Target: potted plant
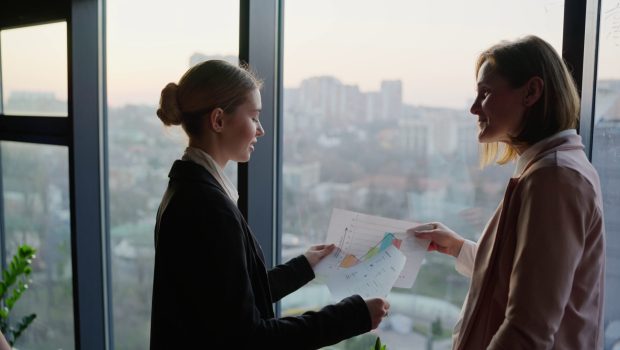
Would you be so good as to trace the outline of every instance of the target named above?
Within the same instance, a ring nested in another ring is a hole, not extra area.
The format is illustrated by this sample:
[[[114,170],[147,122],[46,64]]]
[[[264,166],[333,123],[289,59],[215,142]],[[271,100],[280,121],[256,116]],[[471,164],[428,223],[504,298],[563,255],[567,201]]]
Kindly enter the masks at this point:
[[[33,313],[23,317],[17,324],[12,325],[9,318],[11,310],[27,289],[30,282],[29,277],[32,271],[31,265],[32,261],[35,257],[36,250],[28,245],[21,245],[13,258],[7,267],[2,273],[2,281],[0,281],[0,329],[8,342],[12,346],[21,335],[36,318],[36,314]]]

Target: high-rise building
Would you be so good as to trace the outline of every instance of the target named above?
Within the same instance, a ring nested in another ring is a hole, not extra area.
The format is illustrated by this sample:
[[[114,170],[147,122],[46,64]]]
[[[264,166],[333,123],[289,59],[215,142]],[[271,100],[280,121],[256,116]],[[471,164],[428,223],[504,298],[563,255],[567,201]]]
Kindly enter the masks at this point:
[[[381,82],[381,87],[380,92],[382,101],[381,118],[383,120],[396,120],[402,116],[402,106],[403,102],[402,95],[402,80],[385,80]]]

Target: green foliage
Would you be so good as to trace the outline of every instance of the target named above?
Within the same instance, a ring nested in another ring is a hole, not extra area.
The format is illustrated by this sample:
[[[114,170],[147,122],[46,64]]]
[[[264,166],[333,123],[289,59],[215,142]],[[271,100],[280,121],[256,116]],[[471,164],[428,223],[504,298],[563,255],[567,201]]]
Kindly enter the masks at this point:
[[[380,337],[377,337],[375,344],[373,348],[370,349],[373,350],[387,350],[387,349],[386,345],[382,345],[380,339]]]
[[[37,314],[31,314],[24,317],[14,326],[10,324],[9,316],[12,309],[16,302],[20,299],[24,292],[28,289],[29,277],[32,272],[31,264],[37,250],[27,245],[18,246],[18,251],[11,261],[6,270],[2,271],[2,281],[0,281],[0,301],[2,305],[0,309],[0,329],[11,346],[13,346],[15,342],[34,320]]]
[[[429,324],[424,324],[418,323],[414,324],[413,328],[413,332],[424,335],[429,341],[444,339],[448,339],[452,337],[452,330],[448,328],[444,328],[442,324],[441,318],[437,317],[434,321]]]
[[[438,316],[435,321],[432,323],[431,328],[431,333],[434,338],[437,338],[441,337],[444,332],[441,322],[441,320]]]

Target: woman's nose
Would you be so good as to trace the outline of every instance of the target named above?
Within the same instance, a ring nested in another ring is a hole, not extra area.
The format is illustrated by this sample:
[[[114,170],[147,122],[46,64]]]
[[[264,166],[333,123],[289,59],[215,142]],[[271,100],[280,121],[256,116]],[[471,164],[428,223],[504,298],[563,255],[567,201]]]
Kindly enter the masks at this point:
[[[470,108],[470,113],[474,115],[479,115],[481,109],[480,100],[478,99],[476,99],[473,103]]]
[[[259,122],[256,132],[256,136],[259,137],[263,136],[265,133],[265,132],[261,123]]]

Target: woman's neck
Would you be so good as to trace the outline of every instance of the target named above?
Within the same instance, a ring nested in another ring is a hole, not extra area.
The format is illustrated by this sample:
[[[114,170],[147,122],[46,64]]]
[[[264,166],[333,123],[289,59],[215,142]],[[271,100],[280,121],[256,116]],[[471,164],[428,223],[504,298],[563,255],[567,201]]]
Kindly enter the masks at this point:
[[[223,169],[224,169],[228,161],[228,160],[224,155],[221,149],[217,143],[212,140],[206,139],[198,139],[190,137],[189,142],[189,147],[192,147],[200,149],[205,152]]]

